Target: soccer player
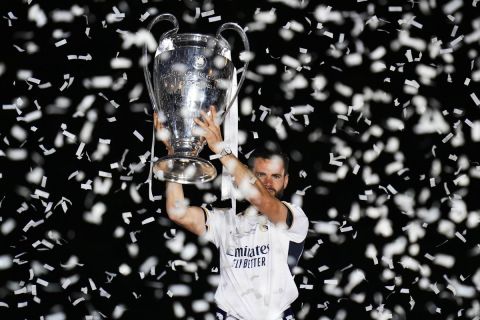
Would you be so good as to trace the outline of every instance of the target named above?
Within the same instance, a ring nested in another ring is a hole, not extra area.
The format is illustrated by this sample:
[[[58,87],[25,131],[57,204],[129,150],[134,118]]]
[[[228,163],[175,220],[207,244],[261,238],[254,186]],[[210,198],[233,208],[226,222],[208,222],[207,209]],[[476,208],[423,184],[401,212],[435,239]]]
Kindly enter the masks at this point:
[[[199,236],[205,237],[218,248],[220,256],[220,282],[215,295],[215,301],[217,305],[216,319],[239,319],[246,320],[257,319],[261,320],[294,319],[294,313],[290,305],[298,296],[298,290],[293,279],[292,268],[297,264],[303,249],[309,222],[303,210],[299,207],[280,199],[288,183],[288,155],[267,150],[252,153],[249,160],[249,167],[240,162],[224,144],[219,126],[216,122],[216,110],[212,107],[208,114],[202,112],[202,119],[195,120],[207,142],[211,151],[220,156],[220,161],[232,176],[237,186],[251,205],[248,209],[238,214],[229,209],[217,208],[210,210],[196,206],[186,205],[182,184],[166,182],[166,211],[172,221]],[[157,129],[159,126],[156,115],[154,119]]]

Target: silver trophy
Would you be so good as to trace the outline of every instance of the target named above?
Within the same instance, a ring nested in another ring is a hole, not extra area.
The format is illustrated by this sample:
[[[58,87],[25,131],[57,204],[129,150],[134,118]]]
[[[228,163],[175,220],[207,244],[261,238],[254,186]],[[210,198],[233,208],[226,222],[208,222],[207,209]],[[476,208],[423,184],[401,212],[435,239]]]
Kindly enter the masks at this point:
[[[243,72],[236,91],[232,97],[232,85],[235,74],[235,70],[231,57],[231,49],[229,43],[220,35],[224,30],[231,29],[240,34],[245,51],[249,51],[249,44],[246,34],[240,26],[234,23],[224,23],[218,30],[215,36],[200,34],[188,33],[178,34],[178,22],[174,15],[166,13],[155,17],[148,26],[149,32],[156,23],[166,20],[174,25],[173,29],[163,33],[159,39],[159,45],[155,53],[153,64],[153,86],[148,65],[147,46],[144,47],[144,73],[148,91],[154,110],[158,115],[162,128],[168,130],[169,136],[166,142],[173,150],[173,154],[159,159],[155,164],[153,170],[159,179],[186,184],[210,181],[216,177],[217,173],[215,168],[210,161],[197,157],[205,144],[205,139],[196,133],[197,127],[193,119],[200,117],[201,110],[208,113],[211,106],[215,107],[217,112],[222,115],[222,121],[236,98],[243,83],[248,65],[248,61],[244,61]]]

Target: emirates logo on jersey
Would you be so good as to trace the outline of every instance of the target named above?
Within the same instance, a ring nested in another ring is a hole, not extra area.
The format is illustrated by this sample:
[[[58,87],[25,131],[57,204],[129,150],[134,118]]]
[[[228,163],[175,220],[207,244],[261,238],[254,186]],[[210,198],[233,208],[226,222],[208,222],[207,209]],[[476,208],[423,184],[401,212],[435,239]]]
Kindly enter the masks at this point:
[[[267,245],[258,245],[254,247],[249,247],[247,246],[227,249],[227,255],[234,257],[231,265],[235,268],[254,268],[261,267],[266,265],[266,256],[270,250],[268,243]]]

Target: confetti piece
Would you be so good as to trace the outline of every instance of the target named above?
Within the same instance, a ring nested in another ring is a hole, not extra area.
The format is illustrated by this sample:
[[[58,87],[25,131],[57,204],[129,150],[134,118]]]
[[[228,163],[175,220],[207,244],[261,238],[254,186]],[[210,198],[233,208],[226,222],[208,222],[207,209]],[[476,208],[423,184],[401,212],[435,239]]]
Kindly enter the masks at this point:
[[[215,14],[215,11],[213,10],[208,10],[210,11],[202,12],[201,15],[202,19],[203,17],[207,17],[211,16]],[[199,7],[198,9],[200,9]]]
[[[81,157],[81,155],[85,146],[85,143],[83,142],[81,142],[75,154],[77,157]],[[72,177],[69,177],[69,181],[71,178]]]
[[[207,20],[210,22],[216,22],[221,20],[221,16],[214,16],[216,17],[211,17]]]
[[[63,39],[55,43],[55,46],[58,47],[65,45],[67,43],[66,39]]]
[[[465,238],[464,238],[462,234],[461,234],[457,231],[455,234],[455,236],[461,240],[461,241],[465,243],[467,242]]]
[[[388,9],[389,12],[401,12],[403,11],[401,6],[389,6]]]
[[[409,79],[405,80],[405,84],[415,88],[418,89],[420,86],[417,81],[413,80],[407,80]]]
[[[460,43],[464,38],[464,35],[462,35],[458,37],[457,38],[450,42],[450,45],[453,47]]]
[[[475,93],[471,93],[470,96],[474,102],[476,106],[479,106],[480,105],[480,101],[476,95]]]
[[[99,176],[102,177],[108,178],[112,178],[112,174],[108,172],[100,171],[99,172]]]
[[[320,272],[322,272],[328,270],[329,268],[330,267],[324,265],[318,268],[319,273]]]
[[[45,287],[47,287],[49,283],[46,281],[39,278],[38,278],[36,282],[37,283]]]
[[[85,298],[81,297],[77,299],[72,302],[72,305],[75,306],[79,304],[81,302],[85,301]]]
[[[37,196],[47,199],[49,197],[49,193],[38,189],[35,190],[35,195],[39,195]]]
[[[442,139],[442,143],[446,143],[447,142],[453,137],[453,133],[449,133],[446,137]]]
[[[313,285],[309,284],[300,284],[300,289],[312,290],[314,288]]]
[[[142,222],[142,225],[144,225],[155,221],[154,217],[150,217],[146,219],[145,218]]]
[[[324,280],[324,284],[338,285],[338,280],[334,279],[326,279],[328,280]]]
[[[136,129],[133,133],[138,140],[142,142],[143,142],[144,138]]]
[[[398,193],[394,187],[390,185],[387,186],[388,192],[389,190],[392,194],[396,194]]]
[[[87,279],[89,280],[89,283],[92,291],[95,291],[97,289],[95,284],[93,280],[91,278]]]
[[[335,157],[332,152],[331,154],[330,152],[329,157],[330,157],[329,164],[336,166],[340,166],[339,167],[343,165],[343,162],[336,160],[343,160],[346,158],[343,156],[339,156]]]
[[[300,67],[300,62],[296,59],[290,56],[286,55],[285,55],[281,58],[281,62],[285,65],[291,68],[295,69],[299,67]]]
[[[435,284],[431,284],[430,287],[433,292],[438,295],[440,292],[440,290],[438,288],[436,282]]]

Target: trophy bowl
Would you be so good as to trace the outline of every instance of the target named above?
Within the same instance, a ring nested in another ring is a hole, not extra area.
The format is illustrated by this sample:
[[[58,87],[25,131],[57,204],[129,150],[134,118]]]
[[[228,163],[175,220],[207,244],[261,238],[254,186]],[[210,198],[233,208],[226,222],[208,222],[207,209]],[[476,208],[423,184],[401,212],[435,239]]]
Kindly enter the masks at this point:
[[[211,107],[215,108],[217,113],[225,115],[236,98],[245,74],[245,65],[241,81],[235,93],[232,91],[235,74],[235,70],[231,57],[231,49],[229,44],[220,34],[223,30],[233,29],[240,33],[245,47],[249,50],[248,41],[242,29],[238,25],[231,23],[223,24],[219,29],[216,36],[192,33],[177,34],[178,26],[176,18],[169,14],[164,14],[155,18],[150,24],[150,28],[158,21],[167,20],[175,24],[175,28],[163,34],[160,38],[158,47],[155,53],[153,64],[153,87],[148,69],[144,67],[148,91],[159,120],[160,127],[168,132],[166,144],[173,150],[173,154],[161,158],[155,163],[153,171],[158,179],[186,184],[200,183],[210,181],[216,177],[217,171],[211,162],[198,156],[205,143],[205,139],[197,133],[199,129],[193,119],[201,117],[201,111],[208,113]]]

